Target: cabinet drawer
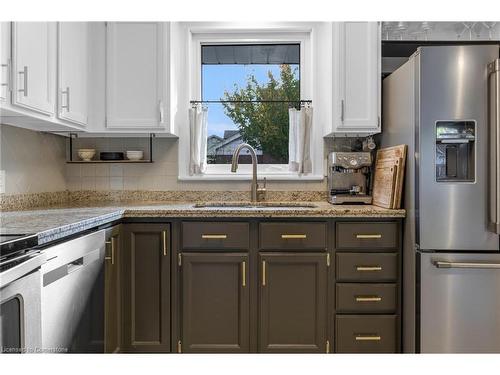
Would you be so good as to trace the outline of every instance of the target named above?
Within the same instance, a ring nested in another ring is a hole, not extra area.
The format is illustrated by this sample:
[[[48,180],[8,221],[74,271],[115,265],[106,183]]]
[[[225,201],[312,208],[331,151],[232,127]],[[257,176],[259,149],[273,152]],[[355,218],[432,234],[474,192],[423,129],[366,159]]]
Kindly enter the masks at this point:
[[[259,232],[260,236],[260,248],[264,250],[301,250],[306,249],[325,250],[327,246],[326,233],[326,223],[261,223]]]
[[[336,224],[336,249],[352,249],[374,250],[383,249],[397,249],[399,236],[398,235],[398,223],[392,222],[360,222],[356,223],[340,222]]]
[[[378,316],[362,315],[345,316],[339,315],[336,318],[336,352],[341,353],[393,353],[398,352],[397,347],[397,320],[396,316],[390,315],[382,315]]]
[[[183,249],[212,249],[221,250],[225,249],[238,250],[245,250],[249,248],[249,223],[243,222],[182,222],[182,243]]]
[[[397,304],[397,291],[396,284],[354,284],[336,283],[336,311],[340,313],[391,313],[395,312]]]
[[[398,257],[397,253],[337,253],[336,260],[336,277],[337,281],[396,281],[398,276]]]

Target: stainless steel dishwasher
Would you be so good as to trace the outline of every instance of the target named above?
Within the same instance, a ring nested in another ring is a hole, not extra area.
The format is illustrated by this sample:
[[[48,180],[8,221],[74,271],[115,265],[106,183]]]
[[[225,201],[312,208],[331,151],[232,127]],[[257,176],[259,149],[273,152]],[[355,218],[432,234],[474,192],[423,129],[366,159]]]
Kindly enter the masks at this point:
[[[105,231],[102,230],[44,249],[47,261],[41,268],[42,280],[41,308],[42,318],[42,347],[44,352],[57,353],[71,352],[75,353],[104,352],[104,278]]]

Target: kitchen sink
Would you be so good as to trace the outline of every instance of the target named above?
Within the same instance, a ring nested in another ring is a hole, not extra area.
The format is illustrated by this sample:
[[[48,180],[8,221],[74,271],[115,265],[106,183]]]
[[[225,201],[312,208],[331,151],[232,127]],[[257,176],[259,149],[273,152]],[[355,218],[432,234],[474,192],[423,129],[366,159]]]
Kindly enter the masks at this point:
[[[196,208],[247,208],[251,209],[264,208],[282,208],[286,209],[301,208],[316,208],[317,205],[310,203],[304,203],[282,202],[260,202],[256,203],[246,202],[209,202],[205,203],[198,203],[193,206]]]

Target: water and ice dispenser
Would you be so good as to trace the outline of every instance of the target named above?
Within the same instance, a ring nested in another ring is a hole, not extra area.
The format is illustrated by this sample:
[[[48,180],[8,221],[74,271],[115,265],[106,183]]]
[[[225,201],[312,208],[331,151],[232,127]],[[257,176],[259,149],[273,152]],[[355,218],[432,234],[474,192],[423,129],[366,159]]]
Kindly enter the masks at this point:
[[[436,182],[475,182],[475,155],[476,125],[475,121],[438,121],[436,124],[436,154],[435,158],[436,178]]]

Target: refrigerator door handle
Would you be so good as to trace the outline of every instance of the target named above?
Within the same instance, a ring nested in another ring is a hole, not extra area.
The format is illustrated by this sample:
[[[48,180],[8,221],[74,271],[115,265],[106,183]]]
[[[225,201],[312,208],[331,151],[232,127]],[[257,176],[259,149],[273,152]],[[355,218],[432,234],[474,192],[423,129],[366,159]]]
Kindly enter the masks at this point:
[[[472,269],[500,269],[500,263],[492,263],[470,262],[459,262],[439,261],[432,262],[436,268],[449,268]]]
[[[498,59],[488,65],[489,83],[489,116],[490,138],[490,171],[489,194],[489,208],[490,212],[489,217],[489,229],[495,233],[500,234],[500,59]]]

